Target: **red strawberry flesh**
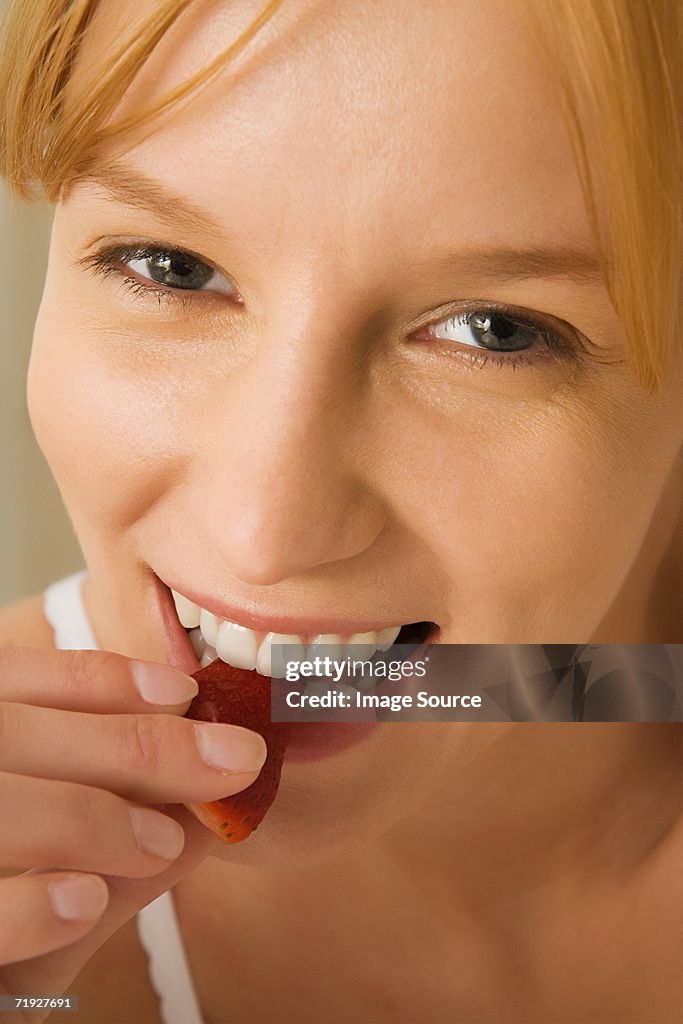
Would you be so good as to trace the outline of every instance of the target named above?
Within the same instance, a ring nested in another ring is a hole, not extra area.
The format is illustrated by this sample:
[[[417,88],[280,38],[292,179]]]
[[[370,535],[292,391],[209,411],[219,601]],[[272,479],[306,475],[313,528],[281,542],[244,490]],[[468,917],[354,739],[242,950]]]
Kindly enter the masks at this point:
[[[261,822],[276,796],[290,728],[289,723],[271,722],[271,680],[256,672],[235,668],[217,659],[193,675],[200,688],[185,716],[198,721],[227,723],[248,728],[262,735],[267,744],[267,759],[257,778],[250,786],[233,796],[207,803],[188,805],[195,815],[226,843],[237,843],[248,837]]]

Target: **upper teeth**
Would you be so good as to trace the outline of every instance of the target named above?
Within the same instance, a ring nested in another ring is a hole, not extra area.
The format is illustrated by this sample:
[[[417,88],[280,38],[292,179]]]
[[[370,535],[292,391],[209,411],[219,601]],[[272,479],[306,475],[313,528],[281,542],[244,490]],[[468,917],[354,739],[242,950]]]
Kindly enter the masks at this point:
[[[340,660],[349,657],[354,661],[369,659],[377,650],[386,651],[394,643],[401,629],[400,625],[373,631],[354,633],[347,637],[337,634],[297,635],[253,630],[233,622],[219,618],[175,591],[171,591],[180,623],[189,631],[195,652],[203,667],[217,657],[234,667],[251,670],[256,669],[260,674],[271,676],[271,661],[272,645],[277,644],[289,644],[288,660],[313,659],[322,646],[327,656]]]

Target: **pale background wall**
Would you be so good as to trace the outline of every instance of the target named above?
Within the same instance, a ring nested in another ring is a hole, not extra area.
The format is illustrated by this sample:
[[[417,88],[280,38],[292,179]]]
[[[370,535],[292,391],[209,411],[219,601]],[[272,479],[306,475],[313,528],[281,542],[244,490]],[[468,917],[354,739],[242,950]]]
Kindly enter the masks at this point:
[[[49,582],[82,566],[82,559],[55,485],[33,437],[26,408],[25,382],[33,325],[43,285],[51,217],[50,207],[24,204],[10,199],[0,185],[0,605],[40,589]]]

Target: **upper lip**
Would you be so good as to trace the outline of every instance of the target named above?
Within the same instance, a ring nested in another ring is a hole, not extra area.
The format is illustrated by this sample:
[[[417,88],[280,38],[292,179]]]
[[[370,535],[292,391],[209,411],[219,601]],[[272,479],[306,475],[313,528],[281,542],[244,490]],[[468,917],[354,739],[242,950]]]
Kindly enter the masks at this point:
[[[206,595],[201,594],[183,585],[163,580],[164,585],[182,595],[218,618],[258,631],[297,635],[302,634],[350,634],[376,631],[418,620],[410,619],[379,622],[375,620],[354,620],[341,618],[337,616],[316,616],[298,617],[289,615],[265,614],[240,608]]]

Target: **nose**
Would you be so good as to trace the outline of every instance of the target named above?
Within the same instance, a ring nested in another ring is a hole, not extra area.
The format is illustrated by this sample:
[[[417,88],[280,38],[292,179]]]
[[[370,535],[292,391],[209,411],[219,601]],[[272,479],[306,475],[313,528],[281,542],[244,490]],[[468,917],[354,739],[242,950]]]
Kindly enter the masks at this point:
[[[344,356],[344,348],[329,338],[316,338],[307,323],[294,333],[290,324],[285,345],[282,332],[274,324],[269,338],[262,338],[257,352],[235,373],[225,375],[221,385],[214,383],[209,414],[211,439],[205,446],[194,494],[201,496],[197,515],[214,553],[237,579],[252,585],[272,585],[328,563],[354,558],[371,546],[384,527],[386,514],[383,502],[366,478],[365,454],[371,439],[362,437],[363,390],[357,378],[358,361]]]

